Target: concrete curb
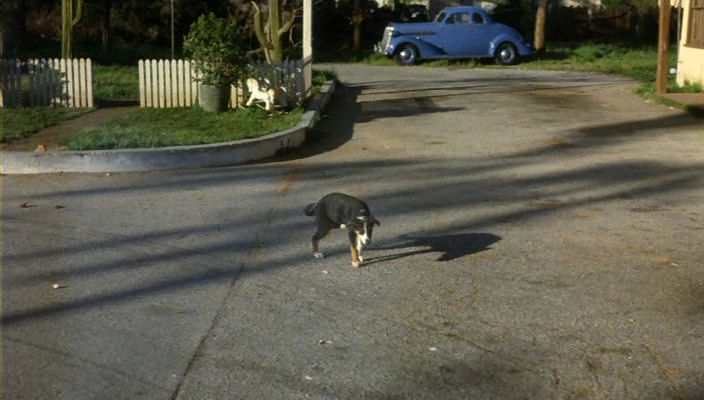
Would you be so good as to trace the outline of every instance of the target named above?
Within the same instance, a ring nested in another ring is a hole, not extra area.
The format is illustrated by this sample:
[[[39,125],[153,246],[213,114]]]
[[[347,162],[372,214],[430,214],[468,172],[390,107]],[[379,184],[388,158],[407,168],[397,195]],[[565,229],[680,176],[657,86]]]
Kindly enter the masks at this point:
[[[81,151],[62,151],[41,153],[13,151],[2,151],[0,172],[4,174],[29,174],[71,172],[95,173],[102,172],[125,172],[212,167],[235,165],[273,156],[282,151],[300,146],[305,141],[307,130],[320,119],[320,112],[330,101],[336,85],[334,79],[323,84],[319,94],[312,100],[298,125],[292,128],[267,135],[259,138],[204,145],[165,147],[161,148]]]

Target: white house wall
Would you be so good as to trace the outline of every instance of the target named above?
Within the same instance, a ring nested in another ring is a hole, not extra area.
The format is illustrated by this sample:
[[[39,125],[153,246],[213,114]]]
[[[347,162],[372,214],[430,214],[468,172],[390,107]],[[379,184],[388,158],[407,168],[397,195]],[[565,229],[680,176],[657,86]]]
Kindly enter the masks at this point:
[[[689,28],[689,22],[690,0],[683,0],[682,5],[684,10],[682,19],[683,23],[680,44],[678,54],[677,73],[676,80],[677,84],[681,86],[687,83],[698,83],[704,85],[704,49],[700,48],[688,47],[686,44],[687,33]]]

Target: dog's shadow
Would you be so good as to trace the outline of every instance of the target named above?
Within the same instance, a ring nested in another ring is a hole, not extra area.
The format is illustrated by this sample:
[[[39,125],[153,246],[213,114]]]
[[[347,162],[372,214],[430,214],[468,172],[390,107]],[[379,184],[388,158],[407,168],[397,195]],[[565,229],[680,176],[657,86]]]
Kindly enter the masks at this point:
[[[422,249],[415,249],[400,253],[367,258],[364,263],[366,265],[384,261],[389,261],[427,253],[440,253],[436,261],[443,262],[452,260],[491,249],[491,245],[501,240],[501,237],[490,233],[462,233],[458,234],[438,235],[401,235],[402,243],[383,247],[377,247],[373,250],[395,250],[415,248],[419,247]]]

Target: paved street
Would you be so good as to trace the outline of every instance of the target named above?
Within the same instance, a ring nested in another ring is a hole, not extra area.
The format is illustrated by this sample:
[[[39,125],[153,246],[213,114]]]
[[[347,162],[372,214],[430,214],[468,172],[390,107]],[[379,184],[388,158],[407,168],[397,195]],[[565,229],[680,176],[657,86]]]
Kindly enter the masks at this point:
[[[494,69],[461,70],[334,65],[342,82],[314,136],[303,148],[280,159],[229,168],[126,174],[68,174],[2,177],[2,396],[8,399],[699,399],[704,397],[704,121],[634,96],[635,82],[603,75]],[[334,190],[365,198],[380,224],[361,268],[351,268],[345,232],[333,232],[320,243],[326,258],[314,259],[309,248],[315,222],[302,214],[305,205]]]

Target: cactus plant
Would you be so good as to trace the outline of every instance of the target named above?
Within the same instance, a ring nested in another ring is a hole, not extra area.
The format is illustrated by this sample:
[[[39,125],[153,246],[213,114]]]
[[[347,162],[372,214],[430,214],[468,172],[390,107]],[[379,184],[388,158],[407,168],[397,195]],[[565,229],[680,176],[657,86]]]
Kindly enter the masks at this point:
[[[76,0],[75,13],[74,12],[74,0],[62,0],[62,49],[61,54],[62,58],[71,58],[73,49],[73,28],[80,20],[82,16],[82,12],[83,0]]]

